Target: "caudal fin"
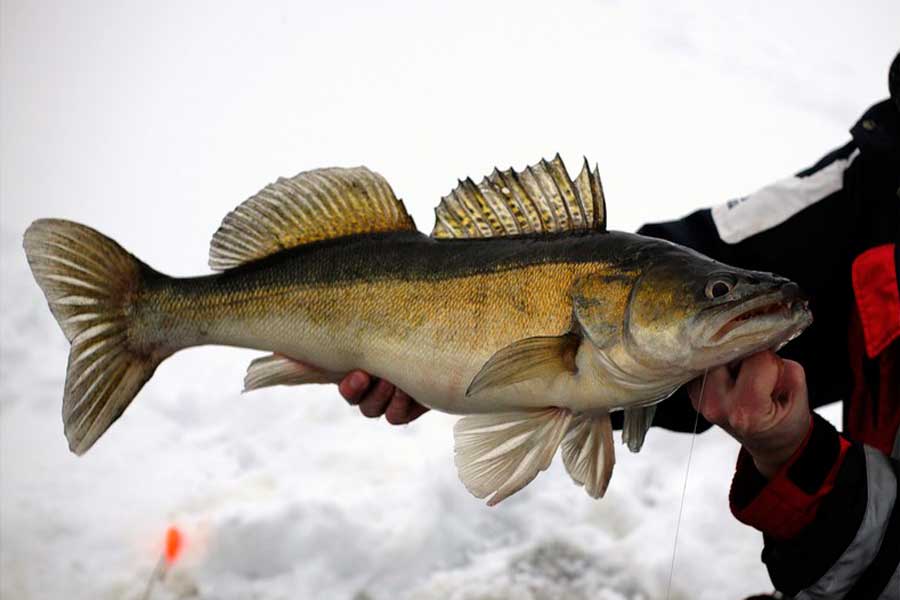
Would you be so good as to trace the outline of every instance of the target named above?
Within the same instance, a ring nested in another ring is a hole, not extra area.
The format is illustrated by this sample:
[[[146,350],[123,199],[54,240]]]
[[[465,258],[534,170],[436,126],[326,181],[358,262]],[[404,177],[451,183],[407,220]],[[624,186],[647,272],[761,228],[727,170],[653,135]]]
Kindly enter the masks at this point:
[[[90,228],[67,220],[43,219],[33,222],[24,235],[24,248],[35,279],[45,294],[50,308],[71,344],[62,409],[65,433],[71,450],[79,455],[87,451],[123,412],[165,356],[139,348],[129,339],[130,309],[142,286],[142,275],[150,270],[115,242]]]

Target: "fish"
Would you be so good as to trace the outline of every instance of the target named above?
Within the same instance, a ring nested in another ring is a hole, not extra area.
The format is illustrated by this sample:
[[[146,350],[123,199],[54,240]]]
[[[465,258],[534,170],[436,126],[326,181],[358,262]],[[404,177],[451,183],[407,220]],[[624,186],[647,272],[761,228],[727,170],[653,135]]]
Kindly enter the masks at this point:
[[[72,453],[83,455],[123,413],[161,362],[182,349],[211,344],[255,349],[268,353],[250,363],[244,382],[245,391],[272,386],[336,382],[357,367],[392,382],[431,409],[462,416],[454,426],[454,458],[460,480],[473,495],[494,505],[520,490],[550,465],[558,451],[571,478],[595,499],[607,492],[615,460],[610,412],[624,410],[623,442],[632,452],[640,451],[657,404],[706,370],[791,341],[813,321],[808,303],[796,283],[774,274],[735,268],[668,241],[606,229],[606,204],[597,166],[591,169],[587,160],[573,180],[558,154],[518,171],[495,169],[478,184],[468,177],[438,203],[432,234],[422,234],[386,179],[365,167],[313,169],[272,183],[228,213],[212,238],[209,257],[212,274],[183,278],[168,277],[133,256],[110,238],[84,225],[61,219],[37,219],[24,233],[24,249],[33,274],[71,346],[62,400],[63,429]]]

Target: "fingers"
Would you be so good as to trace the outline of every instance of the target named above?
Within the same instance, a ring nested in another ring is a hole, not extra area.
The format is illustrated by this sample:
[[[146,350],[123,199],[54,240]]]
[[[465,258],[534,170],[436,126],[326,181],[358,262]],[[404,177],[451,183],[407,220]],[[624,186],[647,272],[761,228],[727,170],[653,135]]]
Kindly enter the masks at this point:
[[[784,361],[771,351],[763,351],[748,357],[742,364],[734,386],[732,404],[728,414],[728,426],[735,435],[742,438],[756,432],[767,423],[772,422],[778,407],[773,401],[773,395],[783,372]]]
[[[708,421],[724,428],[733,434],[740,434],[754,423],[759,417],[772,411],[772,394],[781,377],[785,362],[771,351],[764,351],[753,355],[736,364],[717,367],[707,371],[705,385],[701,376],[690,383],[688,391],[695,410],[699,410]],[[700,399],[701,387],[703,391],[702,403]]]
[[[408,423],[416,419],[430,409],[418,403],[407,394],[386,380],[379,380],[362,371],[352,371],[346,375],[339,385],[339,392],[347,401],[351,405],[358,405],[361,413],[365,416],[371,418],[376,418],[384,415],[389,423],[396,425]]]
[[[407,394],[401,390],[397,389],[394,393],[385,412],[385,417],[388,422],[394,425],[406,424],[414,420],[429,410],[415,401]]]
[[[360,412],[366,417],[375,418],[383,415],[396,389],[391,383],[385,380],[379,380],[370,391],[365,394],[359,403]]]
[[[738,428],[742,423],[736,423],[735,431],[745,439],[742,443],[752,456],[759,472],[768,477],[773,476],[777,471],[796,451],[802,444],[808,433],[812,423],[805,374],[801,365],[793,361],[783,360],[779,365],[780,374],[765,408],[767,412],[758,411],[748,420],[749,426]]]
[[[791,403],[797,396],[805,393],[807,389],[804,369],[799,363],[789,360],[784,360],[781,375],[772,398],[782,406]]]
[[[784,367],[784,361],[772,351],[763,351],[752,355],[743,361],[736,382],[736,392],[743,399],[770,399],[782,375]]]
[[[801,365],[793,361],[783,360],[771,351],[763,351],[747,357],[740,364],[708,370],[705,385],[700,377],[689,384],[688,391],[695,409],[700,410],[707,420],[720,426],[740,442],[750,453],[760,473],[770,478],[799,447],[809,430],[811,419],[804,371]]]
[[[407,418],[412,400],[406,393],[399,389],[395,389],[393,394],[385,411],[385,417],[388,422],[393,425],[399,425],[408,422]]]
[[[339,385],[339,393],[352,405],[359,404],[371,383],[371,379],[368,374],[362,371],[352,371],[346,375]]]
[[[420,404],[412,399],[409,411],[407,415],[407,422],[411,422],[416,419],[430,410],[429,408],[425,406]]]
[[[734,385],[734,380],[728,368],[724,366],[720,366],[708,371],[705,376],[705,383],[703,375],[691,382],[688,392],[695,410],[700,411],[709,422],[717,424],[724,422],[730,406],[730,393]]]
[[[699,377],[692,382],[689,390],[692,402],[696,409],[701,400],[700,395],[702,391],[704,404],[710,398],[724,395],[732,389],[734,381],[728,369],[724,366],[720,366],[707,371],[704,382],[704,376]]]

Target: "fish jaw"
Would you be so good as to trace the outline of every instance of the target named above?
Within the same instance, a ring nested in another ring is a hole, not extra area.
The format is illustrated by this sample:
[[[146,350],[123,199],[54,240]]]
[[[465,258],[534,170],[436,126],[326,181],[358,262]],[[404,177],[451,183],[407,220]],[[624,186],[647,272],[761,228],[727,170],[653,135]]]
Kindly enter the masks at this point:
[[[777,350],[801,334],[813,321],[808,301],[792,283],[781,290],[726,308],[697,330],[696,353],[697,368],[705,369],[728,363],[762,350],[771,349]]]

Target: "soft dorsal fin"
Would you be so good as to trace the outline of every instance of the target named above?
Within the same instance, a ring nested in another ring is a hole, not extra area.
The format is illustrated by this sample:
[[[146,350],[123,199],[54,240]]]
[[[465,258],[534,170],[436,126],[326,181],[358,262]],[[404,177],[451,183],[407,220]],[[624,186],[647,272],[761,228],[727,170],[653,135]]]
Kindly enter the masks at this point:
[[[431,236],[435,238],[479,238],[583,230],[606,231],[606,215],[604,198],[597,168],[591,172],[586,158],[579,177],[572,181],[558,153],[552,161],[543,160],[519,172],[510,169],[502,172],[496,169],[476,185],[470,178],[460,182],[457,188],[443,198],[435,210],[436,220]]]
[[[301,173],[291,178],[281,178],[245,201],[226,216],[211,242],[209,264],[213,270],[225,270],[275,253],[281,250],[320,240],[355,234],[415,229],[414,222],[385,179],[363,166],[352,168],[324,168]]]

